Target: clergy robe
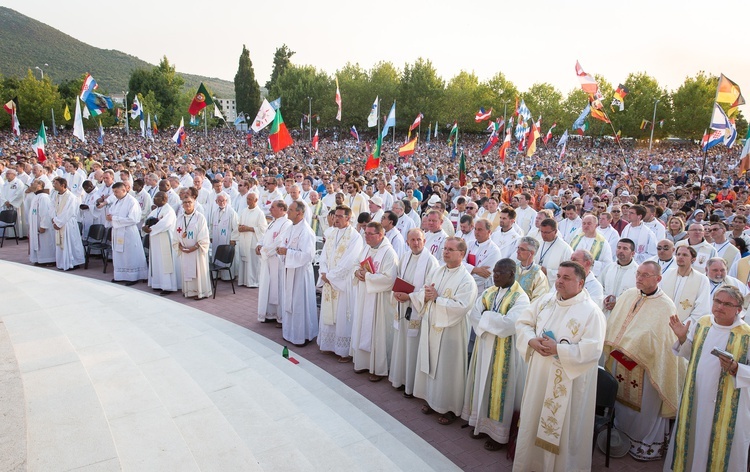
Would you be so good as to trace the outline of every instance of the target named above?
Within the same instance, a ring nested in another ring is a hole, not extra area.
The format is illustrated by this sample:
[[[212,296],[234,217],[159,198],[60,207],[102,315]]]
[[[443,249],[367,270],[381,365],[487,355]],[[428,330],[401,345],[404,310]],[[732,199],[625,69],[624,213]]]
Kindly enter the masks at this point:
[[[594,276],[599,277],[604,267],[613,261],[611,248],[605,237],[597,232],[594,238],[585,237],[585,233],[581,232],[572,239],[570,246],[573,251],[580,250],[588,250],[592,255],[594,259],[594,263],[592,270]]]
[[[630,224],[626,225],[621,234],[621,238],[627,238],[632,240],[635,244],[635,253],[634,258],[637,263],[640,264],[648,259],[657,255],[656,247],[658,242],[655,235],[648,227],[642,223],[635,227]]]
[[[688,239],[685,239],[674,244],[676,249],[681,246],[685,246],[689,245],[695,249],[698,255],[692,265],[694,269],[695,269],[701,273],[705,273],[705,268],[709,259],[717,256],[716,248],[710,243],[709,243],[704,239],[699,243],[691,246]]]
[[[95,211],[97,192],[93,190],[89,193],[84,192],[82,195],[81,205],[85,205],[89,208],[82,209],[79,205],[78,220],[83,226],[82,237],[87,237],[89,229],[92,224],[103,224],[102,218],[103,214]]]
[[[318,333],[318,326],[315,283],[312,263],[316,251],[315,244],[316,240],[315,235],[307,222],[303,218],[299,223],[291,225],[284,233],[282,246],[287,249],[286,255],[282,256],[285,272],[284,310],[282,318],[283,326],[282,334],[284,339],[294,344],[302,344],[315,338]]]
[[[537,213],[530,205],[526,209],[520,208],[516,208],[516,217],[515,221],[518,226],[522,231],[523,235],[528,234],[530,230],[534,227],[534,223],[537,215]]]
[[[525,375],[525,362],[515,348],[515,323],[520,313],[530,305],[529,298],[518,283],[514,282],[511,286],[506,288],[490,287],[477,299],[469,318],[477,337],[470,363],[461,417],[474,427],[474,434],[486,433],[494,440],[502,444],[508,443],[509,439],[513,412],[520,409]]]
[[[193,297],[204,298],[212,295],[212,291],[208,263],[208,253],[210,245],[210,240],[208,227],[205,217],[195,209],[191,215],[184,214],[176,220],[176,235],[173,241],[173,246],[178,255],[177,261],[180,265],[182,291],[185,297]],[[199,247],[195,251],[187,253],[180,250],[180,244],[186,248]]]
[[[605,299],[611,295],[618,297],[627,289],[635,287],[635,277],[638,266],[634,258],[630,263],[624,266],[620,265],[618,261],[616,260],[605,267],[599,279],[602,284],[604,292],[603,293]],[[605,309],[602,304],[604,315],[608,316],[610,311]]]
[[[372,257],[375,273],[365,273],[365,282],[354,278],[353,282],[356,288],[356,301],[357,305],[352,326],[351,351],[355,370],[367,369],[372,375],[387,376],[392,344],[392,323],[395,309],[391,300],[391,293],[398,269],[398,257],[385,236],[380,245],[376,248],[365,245],[358,262],[364,261],[368,257]]]
[[[27,236],[28,228],[28,221],[24,206],[25,191],[27,186],[20,180],[16,177],[12,182],[6,182],[0,189],[0,204],[2,204],[2,209],[15,209],[17,213],[17,223],[16,225],[17,237],[21,238]]]
[[[493,279],[492,272],[497,261],[502,258],[500,249],[491,239],[487,239],[485,242],[481,243],[474,241],[471,246],[467,245],[468,249],[464,263],[464,266],[470,274],[475,267],[486,267],[490,272],[489,277],[482,277],[477,274],[472,274],[476,284],[478,293],[482,292],[493,285]]]
[[[673,346],[673,352],[689,361],[676,422],[671,436],[669,448],[664,465],[664,471],[679,470],[705,471],[711,470],[746,471],[750,444],[750,374],[748,363],[748,350],[750,334],[750,327],[737,316],[731,326],[716,325],[713,315],[707,315],[697,323],[692,323],[685,343],[681,345],[676,341]],[[732,352],[739,365],[736,377],[723,373],[718,358],[710,353],[714,346]],[[717,436],[713,441],[709,440],[714,432]]]
[[[55,195],[54,202],[53,216],[52,223],[61,229],[55,231],[56,259],[57,269],[68,270],[85,262],[84,250],[78,226],[76,217],[79,204],[79,200],[67,189],[64,193]]]
[[[610,225],[605,228],[600,227],[602,226],[597,227],[597,232],[603,236],[609,243],[612,255],[616,254],[616,249],[617,243],[620,238],[620,234]]]
[[[516,256],[516,249],[521,238],[522,234],[512,227],[504,233],[499,226],[491,235],[492,240],[500,250],[501,258],[510,258],[515,260]]]
[[[261,260],[259,280],[258,303],[258,321],[275,318],[278,322],[282,322],[284,283],[285,273],[282,261],[276,251],[283,241],[280,237],[292,223],[285,215],[277,219],[271,221],[260,242],[261,249],[260,254]]]
[[[396,227],[402,235],[405,240],[408,239],[408,231],[416,226],[413,219],[406,215],[402,215],[399,219]]]
[[[704,275],[692,267],[689,276],[680,276],[677,270],[672,270],[663,275],[662,280],[659,284],[661,288],[674,303],[676,310],[673,314],[677,314],[683,323],[690,318],[694,324],[703,316],[711,313],[711,307],[712,301],[710,297],[711,290],[709,279]]]
[[[516,279],[532,302],[546,293],[551,289],[547,278],[539,265],[532,263],[528,268],[524,268],[519,261],[517,262],[516,273]]]
[[[527,373],[520,415],[520,422],[513,471],[545,471],[568,472],[587,471],[591,469],[593,431],[599,358],[602,352],[606,326],[606,321],[601,310],[583,289],[578,295],[566,300],[559,300],[557,292],[552,292],[538,299],[519,315],[516,325],[516,346],[527,363]],[[558,355],[544,357],[528,346],[531,339],[541,337],[546,330],[558,340]]]
[[[724,259],[726,263],[728,268],[732,267],[741,257],[739,250],[728,240],[723,243],[718,243],[714,242],[713,245],[716,249],[717,257],[720,257]]]
[[[631,440],[630,455],[641,461],[660,459],[666,449],[669,432],[669,419],[675,416],[687,364],[671,354],[671,349],[675,336],[669,326],[669,318],[675,311],[675,306],[666,294],[659,288],[653,295],[646,296],[637,288],[631,288],[621,295],[608,320],[604,351],[605,366],[619,382],[614,425]],[[638,364],[630,370],[618,363],[611,353],[626,356]]]
[[[235,245],[239,237],[238,226],[238,219],[237,214],[228,203],[223,209],[218,207],[218,205],[214,205],[209,219],[212,253],[215,253],[216,248],[220,245],[231,245],[234,241]],[[231,272],[233,277],[236,277],[238,263],[236,262],[239,256],[238,252],[235,247],[235,257],[231,265]],[[222,271],[221,276],[222,280],[229,281],[229,272]],[[217,265],[226,266],[226,265],[217,261]]]
[[[396,310],[393,322],[394,336],[389,376],[389,380],[396,389],[403,386],[405,394],[413,394],[417,362],[422,317],[410,301],[404,302],[398,302],[394,299]],[[426,279],[431,279],[431,274],[440,267],[437,261],[428,251],[423,249],[417,256],[411,251],[400,260],[398,272],[398,277],[414,286],[416,291],[423,287]],[[405,318],[409,309],[409,319]]]
[[[399,260],[406,254],[410,253],[410,250],[404,238],[398,230],[395,227],[390,230],[386,232],[385,237],[388,239],[397,255]]]
[[[150,213],[153,202],[151,197],[145,189],[142,189],[141,192],[135,193],[134,191],[132,194],[136,200],[141,210],[141,219],[137,225],[138,229],[141,230],[144,223],[147,217]]]
[[[112,252],[114,272],[114,281],[131,281],[146,280],[148,276],[148,269],[140,232],[137,226],[141,219],[141,209],[134,197],[130,195],[126,195],[121,199],[116,200],[108,209],[111,216],[112,232]]]
[[[582,219],[577,215],[576,218],[572,220],[565,218],[558,223],[558,229],[566,243],[570,244],[574,236],[581,230],[582,226]]]
[[[29,241],[30,245],[29,258],[31,263],[40,264],[47,264],[56,262],[55,251],[55,231],[52,224],[52,220],[54,212],[53,205],[48,193],[40,193],[35,194],[31,202],[29,214]]]
[[[363,247],[363,242],[356,229],[351,226],[341,229],[334,227],[329,228],[326,233],[326,240],[321,253],[319,263],[319,274],[325,274],[329,282],[322,285],[318,341],[321,351],[333,352],[341,357],[348,357],[350,353],[352,326],[353,319],[356,308],[356,301],[355,296],[356,288],[352,283],[354,272],[359,267],[360,257]]]
[[[178,272],[177,255],[173,246],[175,238],[176,216],[174,211],[169,204],[165,204],[161,207],[157,207],[147,216],[155,218],[159,221],[150,227],[149,240],[149,259],[148,286],[166,291],[176,291],[180,289],[178,283]]]
[[[557,235],[555,240],[551,242],[541,241],[539,250],[534,257],[534,262],[538,264],[546,269],[546,274],[550,287],[554,287],[557,279],[557,274],[560,263],[569,260],[572,254],[572,250],[566,241]]]
[[[425,232],[425,248],[437,259],[439,263],[443,263],[442,254],[442,250],[444,243],[448,236],[443,230],[440,230],[436,232]]]
[[[245,205],[238,214],[238,227],[241,225],[252,227],[253,231],[238,232],[238,239],[236,248],[238,249],[238,266],[237,270],[238,278],[238,285],[256,288],[259,286],[259,277],[261,262],[261,258],[255,252],[258,244],[263,238],[268,227],[266,218],[259,206],[251,209]]]
[[[425,291],[424,286],[410,295],[411,302],[415,310],[422,314],[422,319],[414,389],[414,396],[424,399],[431,408],[441,414],[451,412],[458,415],[462,412],[467,374],[468,356],[468,314],[476,301],[477,290],[475,281],[462,265],[452,269],[442,264],[424,284],[434,284],[439,296],[436,300],[425,302]]]

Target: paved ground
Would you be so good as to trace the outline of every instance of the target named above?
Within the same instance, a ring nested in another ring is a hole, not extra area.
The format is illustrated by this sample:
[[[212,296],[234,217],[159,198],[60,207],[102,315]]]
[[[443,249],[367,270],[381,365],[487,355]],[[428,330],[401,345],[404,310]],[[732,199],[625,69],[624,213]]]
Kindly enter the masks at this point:
[[[438,425],[436,415],[426,416],[420,412],[421,401],[417,399],[406,399],[385,380],[377,383],[368,382],[367,376],[354,374],[352,364],[339,364],[336,356],[321,353],[315,344],[310,343],[307,347],[290,349],[293,356],[306,359],[329,373],[349,387],[361,394],[425,440],[463,470],[475,471],[498,470],[511,470],[512,463],[506,459],[504,449],[498,452],[490,452],[483,449],[484,440],[474,440],[469,437],[470,429],[461,427],[465,424],[460,420],[449,426]],[[229,282],[222,282],[219,286],[216,298],[198,301],[183,298],[180,294],[171,295],[169,299],[235,323],[280,344],[284,344],[280,330],[269,324],[258,323],[256,319],[257,290],[237,286],[237,293],[233,295]],[[663,463],[640,463],[627,457],[620,459],[612,459],[609,471],[654,471],[662,469]],[[0,259],[28,264],[27,243],[23,241],[17,246],[13,240],[5,242],[5,247],[0,250]],[[87,277],[109,281],[112,275],[111,264],[106,274],[102,272],[102,261],[93,260],[87,270],[80,269],[66,274],[72,277]],[[604,456],[598,450],[594,453],[593,470],[604,470]],[[137,284],[131,289],[152,292],[145,284]],[[46,270],[57,271],[52,268]]]

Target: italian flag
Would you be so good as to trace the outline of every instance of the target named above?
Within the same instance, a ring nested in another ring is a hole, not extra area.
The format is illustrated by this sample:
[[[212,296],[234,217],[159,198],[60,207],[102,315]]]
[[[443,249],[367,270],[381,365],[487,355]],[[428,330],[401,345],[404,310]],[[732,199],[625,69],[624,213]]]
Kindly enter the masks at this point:
[[[39,164],[42,163],[46,160],[45,147],[47,140],[46,134],[44,126],[44,122],[42,122],[40,128],[38,135],[32,147],[36,151]]]
[[[270,131],[269,142],[274,153],[278,152],[283,149],[293,144],[293,141],[282,118],[280,110],[276,110],[275,117],[272,123]]]

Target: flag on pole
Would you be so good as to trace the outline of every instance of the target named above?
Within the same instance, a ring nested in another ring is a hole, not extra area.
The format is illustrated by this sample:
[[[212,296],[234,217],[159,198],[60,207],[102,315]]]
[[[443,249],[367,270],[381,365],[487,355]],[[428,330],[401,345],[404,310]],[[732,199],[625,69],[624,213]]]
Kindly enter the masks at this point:
[[[278,98],[270,102],[269,103],[274,110],[278,110],[281,106],[281,97],[278,97]]]
[[[459,185],[463,187],[466,185],[467,179],[467,169],[465,155],[462,151],[461,158],[459,164]]]
[[[582,127],[586,118],[589,114],[591,110],[591,106],[588,103],[574,123],[572,127],[573,130],[575,130]]]
[[[611,109],[614,113],[615,109],[613,108],[618,105],[620,111],[624,111],[624,99],[630,91],[623,85],[619,83],[618,87],[614,93],[613,99],[611,103]]]
[[[338,108],[336,119],[337,121],[341,121],[342,107],[342,101],[337,76],[336,79],[336,88],[335,103],[337,104]]]
[[[378,136],[372,153],[368,157],[366,161],[364,170],[370,170],[378,168],[380,163],[380,154],[382,142],[382,137]]]
[[[181,117],[181,122],[179,127],[175,134],[173,135],[172,139],[180,148],[184,144],[187,138],[186,132],[184,126],[184,117]]]
[[[202,110],[207,106],[214,103],[212,98],[203,83],[201,82],[195,95],[189,107],[188,111],[190,115],[195,116]]]
[[[17,136],[20,136],[20,124],[17,117],[18,107],[18,101],[17,97],[15,97],[8,102],[4,106],[5,111],[11,115],[12,133]]]
[[[507,127],[505,137],[502,145],[499,150],[499,156],[502,163],[504,163],[505,159],[507,155],[507,151],[510,147],[511,141],[511,129]]]
[[[387,134],[391,127],[395,127],[396,123],[396,103],[394,99],[393,104],[385,121],[381,136],[384,138]]]
[[[475,122],[479,123],[480,122],[490,119],[492,113],[492,109],[489,110],[489,112],[485,112],[485,110],[482,106],[479,110],[475,115]]]
[[[665,120],[663,119],[659,121],[659,124],[660,128],[663,128],[664,122]]]
[[[505,126],[505,123],[503,118],[497,118],[497,120],[493,122],[490,123],[487,128],[486,131],[494,132],[495,133],[499,133],[501,129]]]
[[[91,115],[95,117],[103,113],[107,110],[112,108],[113,104],[111,97],[107,96],[94,92],[90,92],[87,97],[84,101],[86,108],[90,111]]]
[[[63,113],[63,116],[66,121],[70,121],[71,117],[70,111],[67,102]]]
[[[409,131],[413,131],[414,129],[418,128],[423,118],[424,117],[422,113],[418,113],[412,125],[410,126]]]
[[[130,113],[131,115],[131,119],[139,119],[137,118],[143,119],[143,110],[137,95],[135,95],[133,101]]]
[[[527,156],[530,157],[536,152],[537,147],[536,142],[540,135],[539,129],[536,123],[532,122],[530,132],[529,130],[527,141]]]
[[[18,108],[18,100],[17,95],[4,105],[4,109],[8,114],[12,115],[16,113]]]
[[[529,109],[526,105],[524,100],[522,98],[521,101],[517,111],[519,116],[523,117],[525,121],[529,121],[532,117],[531,113]]]
[[[146,129],[146,137],[149,138],[153,140],[152,130],[151,125],[151,117],[150,113],[147,114]]]
[[[42,121],[38,135],[32,147],[35,151],[37,155],[38,162],[42,163],[46,160],[45,147],[47,141],[46,132],[44,126],[44,122]]]
[[[746,136],[744,145],[741,152],[740,159],[740,172],[744,173],[750,170],[750,128],[749,128]]]
[[[545,146],[552,137],[552,131],[556,126],[556,121],[550,128],[547,133],[543,139],[543,144],[544,142]]]
[[[92,116],[91,115],[87,106],[85,103],[83,103],[82,116],[84,119],[88,119]]]
[[[226,121],[221,112],[219,109],[218,105],[215,104],[214,107],[214,117],[224,121]]]
[[[724,130],[715,130],[707,137],[705,146],[701,149],[705,152],[716,145],[722,142],[724,135]]]
[[[82,118],[80,103],[78,97],[75,98],[76,104],[75,114],[74,120],[73,135],[83,142],[86,142],[83,125]]]
[[[650,121],[648,120],[642,119],[642,124],[641,122],[640,128],[641,130],[645,130],[647,126]]]
[[[739,86],[722,74],[720,76],[717,91],[716,101],[725,104],[729,104],[729,109],[727,115],[732,116],[736,112],[739,105],[745,104],[745,100],[741,93]]]
[[[737,137],[736,128],[723,109],[718,103],[714,103],[714,108],[711,120],[710,128],[716,130],[723,130],[724,139],[723,140],[726,147],[732,147]]]
[[[438,122],[436,119],[436,125],[434,131],[434,136],[432,137],[437,138],[438,134]]]
[[[99,119],[99,124],[98,128],[99,134],[97,140],[99,145],[103,145],[104,141],[104,132],[102,124],[101,119]]]
[[[399,156],[404,157],[412,155],[415,153],[416,144],[418,140],[418,136],[405,144],[398,149]]]
[[[707,129],[705,130],[700,143],[700,146],[703,151],[705,151],[706,145],[708,144],[709,136],[708,130]]]
[[[575,70],[580,82],[583,91],[590,95],[595,95],[598,91],[598,85],[595,79],[591,75],[584,72],[579,62],[577,60],[576,63]]]
[[[379,96],[377,96],[372,106],[369,114],[367,119],[368,121],[367,123],[368,127],[373,127],[377,125],[378,115],[379,113],[378,108],[378,104]]]
[[[430,142],[431,132],[431,121],[428,125],[428,129],[426,135],[426,143],[428,143]]]
[[[499,141],[499,137],[498,134],[493,132],[488,139],[481,151],[481,155],[484,156],[488,154],[493,146]]]
[[[285,148],[293,144],[293,141],[282,118],[280,110],[276,110],[275,117],[270,129],[269,141],[274,154]]]
[[[80,95],[80,99],[85,102],[86,102],[89,96],[92,92],[98,88],[98,85],[91,75],[87,73],[83,83]]]
[[[565,154],[567,144],[569,137],[568,130],[566,129],[557,144],[556,147],[558,147],[562,146],[562,149],[560,153],[560,158],[563,158]]]
[[[312,139],[312,146],[315,151],[317,151],[319,148],[319,138],[318,129],[316,129],[316,131]]]
[[[264,99],[258,112],[251,126],[252,130],[257,133],[258,132],[273,122],[276,116],[276,112],[266,99]]]
[[[599,108],[592,106],[590,109],[591,116],[596,119],[602,121],[606,123],[611,123],[603,108]]]
[[[352,126],[350,130],[350,134],[356,139],[357,143],[360,143],[360,138],[357,130],[355,126]]]

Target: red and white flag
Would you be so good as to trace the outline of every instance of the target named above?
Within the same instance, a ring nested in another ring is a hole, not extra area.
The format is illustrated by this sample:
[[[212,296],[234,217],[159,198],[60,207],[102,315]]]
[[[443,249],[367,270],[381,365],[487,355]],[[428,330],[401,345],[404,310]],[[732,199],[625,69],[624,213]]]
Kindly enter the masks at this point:
[[[418,128],[423,118],[423,114],[421,113],[419,113],[415,119],[412,125],[410,126],[409,131],[413,131],[414,129]]]
[[[575,70],[580,82],[582,90],[587,93],[591,95],[595,95],[598,90],[598,85],[595,79],[591,75],[584,72],[579,62],[577,60],[576,63]]]
[[[506,132],[505,138],[499,150],[499,155],[500,159],[503,164],[507,154],[507,151],[510,147],[510,139],[511,141],[510,133],[510,129],[507,129]]]
[[[485,112],[484,108],[480,106],[480,110],[475,115],[475,122],[480,123],[478,122],[484,121],[490,119],[492,113],[492,109],[491,109],[487,112]]]
[[[336,77],[336,90],[335,101],[338,107],[336,118],[337,121],[341,121],[342,107],[342,101],[340,92],[339,87],[338,79]],[[317,136],[317,132],[316,130],[316,134]]]
[[[543,139],[543,144],[544,142],[545,146],[552,137],[552,130],[556,127],[556,123],[554,123],[548,131],[544,138]]]
[[[315,134],[312,139],[312,143],[313,149],[317,151],[319,148],[319,137],[318,130],[317,128]]]

